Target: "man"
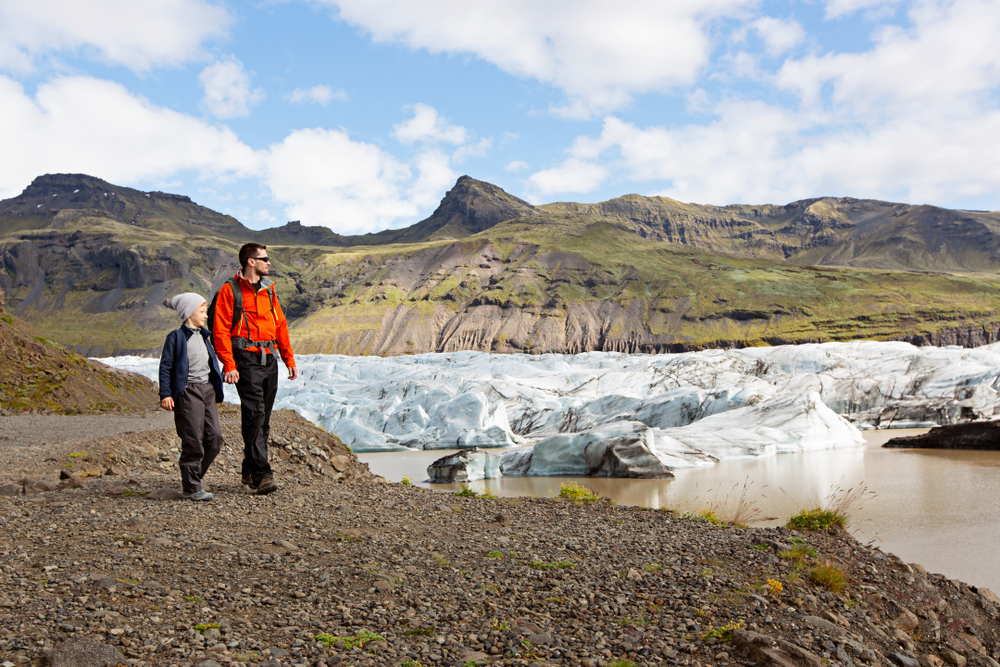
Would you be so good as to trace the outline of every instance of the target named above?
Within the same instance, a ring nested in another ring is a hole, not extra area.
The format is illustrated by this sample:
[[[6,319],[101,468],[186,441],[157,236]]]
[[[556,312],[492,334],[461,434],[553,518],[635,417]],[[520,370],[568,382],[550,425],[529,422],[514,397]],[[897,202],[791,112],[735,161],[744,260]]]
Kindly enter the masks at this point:
[[[217,296],[212,331],[217,355],[223,366],[224,382],[235,385],[241,400],[242,434],[245,446],[241,481],[262,496],[278,489],[268,459],[269,421],[277,390],[278,370],[275,346],[288,370],[289,380],[298,378],[288,332],[287,322],[274,291],[274,282],[269,278],[270,264],[265,245],[247,242],[239,251],[241,270],[221,287]],[[242,309],[233,292],[237,285],[242,297]]]

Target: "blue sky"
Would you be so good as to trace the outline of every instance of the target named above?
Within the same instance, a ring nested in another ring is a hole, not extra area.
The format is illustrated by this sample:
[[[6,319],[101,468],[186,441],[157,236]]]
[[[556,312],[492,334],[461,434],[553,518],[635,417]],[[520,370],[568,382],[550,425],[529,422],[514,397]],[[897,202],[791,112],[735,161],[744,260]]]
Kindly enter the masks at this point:
[[[705,204],[776,203],[824,195],[861,197],[962,208],[1000,210],[1000,0],[800,0],[637,0],[617,4],[599,0],[338,0],[235,2],[204,0],[0,0],[0,198],[12,197],[42,173],[83,172],[134,188],[180,193],[258,229],[296,220],[352,234],[406,226],[428,216],[459,175],[468,174],[535,203],[605,200],[631,192]]]

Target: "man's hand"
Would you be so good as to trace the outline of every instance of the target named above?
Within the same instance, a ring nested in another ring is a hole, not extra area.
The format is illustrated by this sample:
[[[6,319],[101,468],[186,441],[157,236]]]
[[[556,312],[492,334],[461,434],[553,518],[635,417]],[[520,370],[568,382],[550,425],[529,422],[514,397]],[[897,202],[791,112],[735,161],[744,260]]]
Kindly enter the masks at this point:
[[[293,380],[298,379],[299,375],[297,368],[298,367],[292,366],[288,368],[289,380]]]
[[[171,397],[167,397],[162,399],[160,404],[162,408],[168,411],[173,411],[174,407],[174,401]]]
[[[239,372],[236,370],[235,370],[224,373],[224,382],[230,384],[234,384],[238,382],[239,378]]]

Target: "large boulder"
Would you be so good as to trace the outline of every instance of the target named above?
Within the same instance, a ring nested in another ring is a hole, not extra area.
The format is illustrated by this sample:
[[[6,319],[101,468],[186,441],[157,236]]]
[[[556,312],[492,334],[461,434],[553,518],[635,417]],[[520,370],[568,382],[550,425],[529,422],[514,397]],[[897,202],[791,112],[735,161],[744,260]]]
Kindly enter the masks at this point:
[[[433,462],[427,469],[430,483],[460,483],[500,477],[500,457],[493,455],[478,447],[474,447],[441,458]]]
[[[976,450],[1000,450],[1000,421],[983,422],[951,425],[936,427],[923,434],[892,438],[882,446],[888,448],[922,448]]]

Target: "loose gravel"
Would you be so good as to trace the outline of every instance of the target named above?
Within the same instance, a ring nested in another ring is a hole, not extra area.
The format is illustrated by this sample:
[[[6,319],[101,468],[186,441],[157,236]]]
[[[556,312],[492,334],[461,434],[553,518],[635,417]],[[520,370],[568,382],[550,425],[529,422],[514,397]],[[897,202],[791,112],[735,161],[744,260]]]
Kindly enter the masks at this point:
[[[0,664],[23,665],[48,655],[51,664],[67,664],[65,656],[88,640],[116,649],[125,664],[213,667],[219,665],[496,666],[644,667],[658,665],[745,665],[963,667],[968,664],[997,667],[1000,602],[988,589],[977,590],[859,543],[850,536],[719,525],[646,508],[572,503],[560,499],[463,497],[377,479],[336,439],[289,412],[274,413],[271,445],[280,491],[260,498],[239,484],[239,419],[235,409],[221,415],[227,446],[205,481],[216,498],[210,502],[153,499],[179,487],[173,426],[158,414],[126,421],[101,417],[97,430],[85,417],[57,418],[68,440],[38,435],[48,417],[15,417],[0,424],[0,492]],[[835,592],[817,580],[816,569],[825,565],[847,577],[843,590]]]

